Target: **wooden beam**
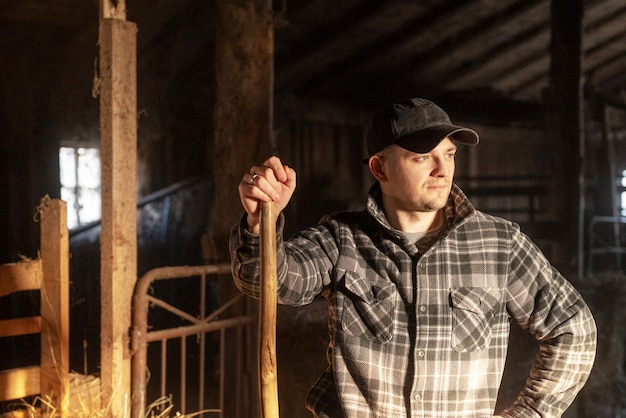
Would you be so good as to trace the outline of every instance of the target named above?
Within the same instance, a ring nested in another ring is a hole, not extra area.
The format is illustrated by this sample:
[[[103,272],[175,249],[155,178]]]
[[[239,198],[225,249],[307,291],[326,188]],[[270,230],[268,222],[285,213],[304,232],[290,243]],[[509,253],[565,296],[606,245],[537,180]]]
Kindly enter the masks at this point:
[[[217,180],[214,213],[212,213],[211,238],[217,243],[227,242],[231,225],[235,224],[243,211],[235,187],[252,165],[262,162],[271,152],[273,108],[273,68],[274,46],[271,0],[230,0],[215,2],[216,14],[216,37],[215,50],[216,80],[214,148],[209,165],[214,171],[213,175]],[[234,405],[235,396],[225,400],[225,416],[236,416],[235,411],[240,411],[240,416],[257,416],[257,411],[251,408],[252,399],[246,399],[243,405]],[[220,295],[225,301],[238,292],[232,284],[232,278],[222,277]],[[210,254],[215,260],[225,260],[229,258],[227,246],[216,245],[216,254]],[[257,388],[254,370],[247,370],[250,376],[250,385],[244,392],[254,395]],[[238,389],[236,383],[226,375],[226,393],[234,393]],[[235,366],[237,353],[230,352],[225,364]],[[250,350],[248,360],[243,364],[255,365],[254,352]],[[250,339],[249,347],[255,347],[254,335],[247,335]],[[245,310],[239,307],[237,313],[246,314]]]
[[[102,200],[101,247],[101,376],[102,406],[108,406],[107,417],[125,417],[130,409],[130,374],[129,332],[131,319],[131,303],[133,290],[137,276],[136,198],[136,154],[137,132],[136,91],[136,37],[137,29],[134,23],[118,19],[100,19],[99,32],[100,58],[100,97]]]
[[[583,0],[551,0],[552,32],[548,103],[551,150],[553,156],[552,191],[548,194],[550,218],[559,221],[562,226],[562,240],[553,246],[551,258],[556,267],[566,274],[581,273],[580,267],[582,260],[578,250],[582,248],[582,214],[584,210],[583,160],[584,152],[583,132],[582,55],[582,34]]]
[[[48,396],[51,403],[56,409],[60,416],[66,416],[69,410],[69,244],[66,203],[57,199],[43,198],[39,208],[41,224],[41,230],[40,247],[43,278],[40,294],[40,303],[41,315],[44,319],[41,324],[41,396]]]

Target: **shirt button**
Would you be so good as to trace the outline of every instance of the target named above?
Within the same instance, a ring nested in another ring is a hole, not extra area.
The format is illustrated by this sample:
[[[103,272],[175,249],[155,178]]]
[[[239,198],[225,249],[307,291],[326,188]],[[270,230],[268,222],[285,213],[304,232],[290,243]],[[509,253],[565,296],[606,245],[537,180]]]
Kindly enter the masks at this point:
[[[421,269],[425,269],[426,265],[425,263],[420,263],[419,266]]]
[[[425,313],[427,311],[427,307],[424,305],[420,305],[419,310],[421,313]]]
[[[417,357],[423,358],[425,356],[425,352],[423,350],[419,350],[417,354],[419,356]]]
[[[414,395],[414,399],[417,401],[421,401],[422,399],[421,393],[420,395],[419,393]]]

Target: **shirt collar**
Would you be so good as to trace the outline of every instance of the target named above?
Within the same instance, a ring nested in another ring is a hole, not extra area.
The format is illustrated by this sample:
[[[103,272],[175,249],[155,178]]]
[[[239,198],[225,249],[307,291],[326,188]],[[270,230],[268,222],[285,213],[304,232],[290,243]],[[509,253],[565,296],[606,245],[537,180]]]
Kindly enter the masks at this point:
[[[465,221],[469,217],[475,213],[475,208],[460,188],[454,183],[444,210],[446,218],[444,225],[446,226],[448,231],[455,228]],[[379,182],[375,182],[370,188],[367,201],[367,211],[382,227],[392,232],[396,231],[390,224],[384,213],[382,205],[382,193]]]

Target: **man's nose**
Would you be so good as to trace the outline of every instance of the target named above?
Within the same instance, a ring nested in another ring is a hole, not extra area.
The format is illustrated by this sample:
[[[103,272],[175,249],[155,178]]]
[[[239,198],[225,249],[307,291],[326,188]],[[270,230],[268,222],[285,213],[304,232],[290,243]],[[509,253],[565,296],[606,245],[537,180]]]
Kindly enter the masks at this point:
[[[446,163],[443,158],[435,158],[433,159],[434,165],[432,175],[436,177],[444,177],[450,174],[450,167]]]

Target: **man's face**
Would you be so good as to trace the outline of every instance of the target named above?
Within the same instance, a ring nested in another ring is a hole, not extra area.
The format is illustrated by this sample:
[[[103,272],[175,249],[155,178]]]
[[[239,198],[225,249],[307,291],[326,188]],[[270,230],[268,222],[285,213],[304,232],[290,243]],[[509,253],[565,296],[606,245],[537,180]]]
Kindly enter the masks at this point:
[[[452,185],[455,167],[455,157],[457,146],[448,138],[446,138],[427,154],[414,153],[398,146],[393,146],[388,149],[383,160],[383,166],[386,179],[380,182],[383,193],[387,202],[392,205],[396,210],[412,212],[429,212],[436,211],[444,207],[448,198]]]

